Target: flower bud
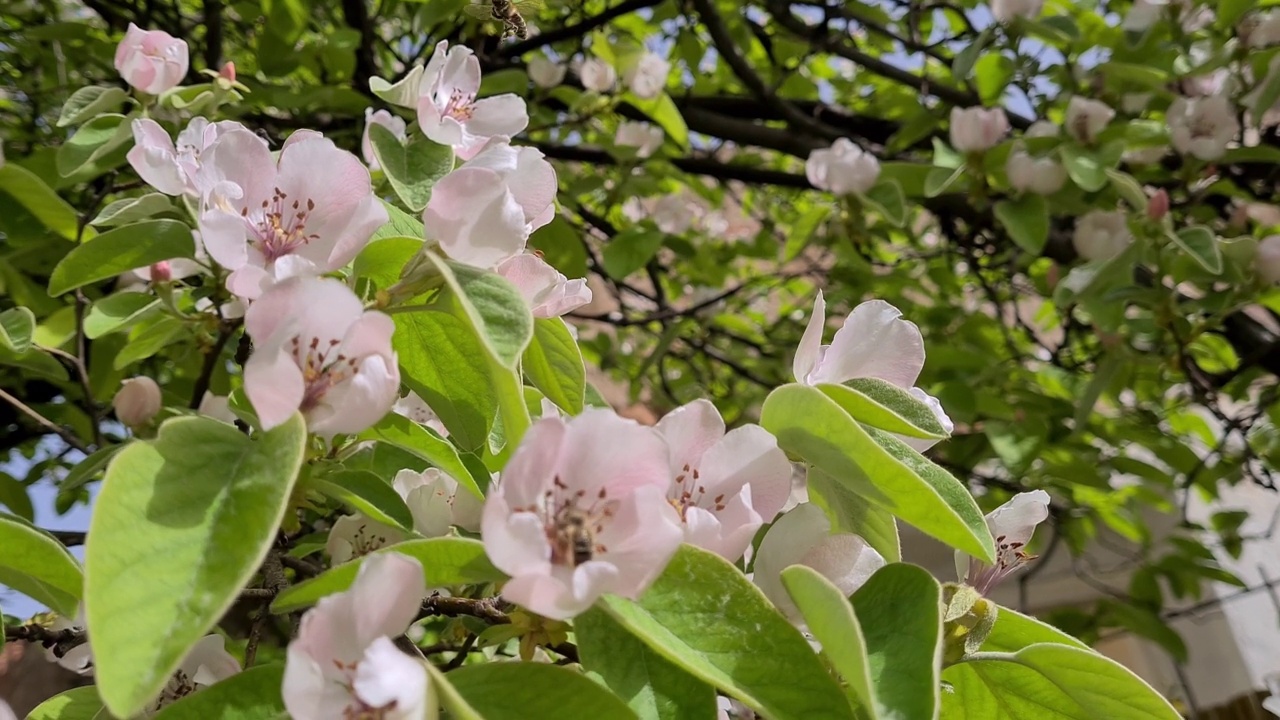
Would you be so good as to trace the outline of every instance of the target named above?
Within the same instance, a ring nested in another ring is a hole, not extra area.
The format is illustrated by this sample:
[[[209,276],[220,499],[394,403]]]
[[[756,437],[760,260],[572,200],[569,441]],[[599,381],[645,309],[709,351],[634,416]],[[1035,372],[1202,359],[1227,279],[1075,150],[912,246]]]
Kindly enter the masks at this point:
[[[601,93],[610,91],[616,82],[617,74],[613,67],[602,60],[593,57],[586,60],[582,63],[579,72],[581,82],[586,89]]]
[[[565,77],[567,68],[563,65],[554,62],[545,56],[541,55],[535,55],[529,60],[526,70],[531,81],[538,87],[546,89],[554,88],[562,83]]]
[[[958,151],[967,154],[985,152],[998,144],[1009,128],[1008,117],[1002,108],[971,107],[971,108],[953,108],[950,117],[950,137],[952,146]]]
[[[845,195],[851,193],[865,193],[875,185],[881,170],[878,160],[872,155],[864,151],[847,138],[838,138],[830,148],[816,150],[811,153],[806,163],[806,176],[816,188],[829,191],[837,195]]]
[[[169,261],[161,261],[151,265],[149,269],[150,273],[150,281],[154,283],[170,282],[172,279],[172,269]]]
[[[1118,211],[1099,211],[1095,210],[1088,213],[1077,220],[1073,237],[1073,244],[1080,257],[1087,261],[1105,260],[1118,256],[1134,239],[1129,230],[1126,213]]]
[[[117,418],[132,429],[147,425],[161,409],[162,405],[161,391],[156,382],[149,377],[142,376],[124,380],[121,388],[113,398],[112,403]]]
[[[1010,184],[1018,192],[1029,192],[1041,195],[1050,195],[1061,189],[1065,183],[1067,175],[1062,165],[1050,157],[1034,157],[1018,146],[1011,152],[1006,164],[1006,170]]]
[[[187,73],[189,65],[188,47],[186,42],[160,30],[145,31],[131,23],[125,37],[118,46],[113,64],[125,81],[140,91],[154,95],[162,93],[178,85]]]
[[[1260,278],[1272,284],[1280,283],[1280,235],[1273,235],[1265,238],[1258,244],[1254,262],[1255,270]]]
[[[1158,190],[1150,196],[1147,207],[1146,212],[1148,218],[1154,221],[1160,221],[1168,214],[1170,207],[1170,199],[1167,192],[1163,188]]]
[[[1035,19],[1041,14],[1044,2],[1040,0],[991,0],[990,10],[996,21],[1002,23],[1007,23],[1018,17],[1029,19]]]
[[[220,78],[227,80],[229,82],[236,82],[236,69],[233,61],[228,61],[223,65],[218,74]]]

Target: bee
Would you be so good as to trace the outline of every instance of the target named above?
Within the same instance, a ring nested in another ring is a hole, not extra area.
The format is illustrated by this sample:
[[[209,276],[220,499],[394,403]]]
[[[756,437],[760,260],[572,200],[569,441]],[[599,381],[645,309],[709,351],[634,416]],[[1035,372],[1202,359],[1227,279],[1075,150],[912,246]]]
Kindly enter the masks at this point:
[[[571,559],[572,566],[576,567],[593,559],[595,550],[595,541],[587,514],[577,509],[570,508],[563,511],[557,520],[552,543],[554,556],[561,560]]]
[[[503,37],[514,37],[523,40],[528,38],[528,25],[522,13],[532,12],[542,6],[544,0],[478,0],[464,7],[467,14],[477,18],[494,20],[503,24],[504,28]]]

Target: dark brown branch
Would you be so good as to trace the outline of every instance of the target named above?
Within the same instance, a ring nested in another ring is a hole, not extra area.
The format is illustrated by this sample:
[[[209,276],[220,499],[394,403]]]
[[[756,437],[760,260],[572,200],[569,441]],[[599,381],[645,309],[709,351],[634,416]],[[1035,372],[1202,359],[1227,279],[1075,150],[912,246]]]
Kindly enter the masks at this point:
[[[377,37],[371,22],[366,0],[342,0],[342,6],[345,22],[360,34],[360,41],[355,53],[356,64],[352,80],[353,87],[357,92],[372,96],[368,81],[378,73],[374,47]]]
[[[498,598],[491,598],[473,599],[433,595],[424,600],[422,606],[422,617],[441,616],[451,617],[464,616],[476,617],[492,624],[510,624],[510,618],[506,613],[498,609]]]
[[[224,23],[223,10],[223,0],[204,0],[203,7],[206,32],[205,36],[204,59],[207,68],[214,70],[219,70],[222,64],[223,28]]]
[[[0,388],[0,400],[3,400],[47,430],[58,435],[65,443],[86,454],[92,451],[70,430],[56,424],[15,397],[4,390]]]
[[[56,657],[63,657],[72,649],[87,642],[87,636],[84,630],[71,628],[62,630],[54,630],[38,624],[29,624],[18,626],[5,626],[4,631],[5,642],[22,641],[37,643],[46,648],[51,648]]]

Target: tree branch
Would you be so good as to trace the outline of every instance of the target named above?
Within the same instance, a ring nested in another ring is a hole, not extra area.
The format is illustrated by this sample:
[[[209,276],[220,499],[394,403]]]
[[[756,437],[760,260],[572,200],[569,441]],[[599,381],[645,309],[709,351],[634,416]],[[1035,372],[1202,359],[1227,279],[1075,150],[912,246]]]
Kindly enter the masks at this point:
[[[532,50],[562,41],[583,36],[595,29],[604,25],[621,16],[643,9],[659,5],[667,0],[628,0],[603,11],[589,16],[581,22],[536,35],[525,40],[508,45],[499,52],[502,57],[511,58],[518,57]]]

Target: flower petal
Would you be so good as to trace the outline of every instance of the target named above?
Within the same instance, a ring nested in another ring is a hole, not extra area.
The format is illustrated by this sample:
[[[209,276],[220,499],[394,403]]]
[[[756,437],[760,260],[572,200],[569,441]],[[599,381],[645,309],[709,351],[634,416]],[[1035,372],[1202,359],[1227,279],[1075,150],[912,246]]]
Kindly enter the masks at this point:
[[[923,339],[917,325],[902,319],[902,312],[883,300],[870,300],[857,306],[836,334],[819,367],[811,376],[811,382],[841,383],[854,378],[880,378],[902,388],[911,388],[923,368],[925,359]]]
[[[704,453],[725,436],[725,424],[717,408],[709,400],[699,399],[675,409],[663,416],[654,427],[662,436],[668,447],[672,472],[678,474],[684,468],[698,468],[701,474],[705,474],[701,468]]]
[[[304,379],[301,371],[291,356],[279,344],[272,347],[261,348],[253,354],[245,364],[244,379],[245,391],[265,431],[283,424],[301,405],[305,391]]]
[[[781,509],[791,492],[792,465],[782,450],[778,448],[775,437],[757,425],[747,425],[733,429],[704,453],[699,464],[701,478],[709,493],[725,492],[735,493],[744,485],[750,486],[753,509],[767,521],[771,521]]]
[[[806,383],[811,383],[810,375],[818,365],[821,354],[820,350],[826,319],[826,306],[823,294],[820,289],[816,297],[812,313],[793,360],[793,376],[797,382]]]
[[[389,637],[379,637],[369,645],[356,671],[352,687],[356,697],[368,706],[378,709],[387,708],[392,714],[387,718],[424,718],[431,699],[428,694],[428,680],[427,673],[421,662],[400,651]]]

